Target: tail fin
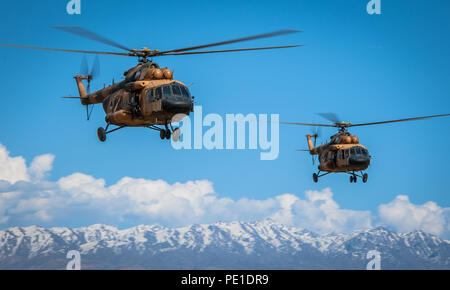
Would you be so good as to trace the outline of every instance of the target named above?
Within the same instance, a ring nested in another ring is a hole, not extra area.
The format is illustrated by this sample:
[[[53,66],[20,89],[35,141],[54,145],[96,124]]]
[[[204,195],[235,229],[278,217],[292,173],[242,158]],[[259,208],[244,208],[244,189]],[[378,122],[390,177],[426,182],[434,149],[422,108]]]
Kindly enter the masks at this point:
[[[313,152],[315,148],[311,139],[311,137],[314,137],[314,135],[312,135],[308,134],[307,136],[306,134],[308,145],[308,146],[310,154],[313,154]]]
[[[82,81],[83,79],[87,79],[89,78],[81,75],[78,75],[73,78],[77,81],[76,82],[78,88],[79,94],[81,98],[85,98],[88,95],[84,85]]]

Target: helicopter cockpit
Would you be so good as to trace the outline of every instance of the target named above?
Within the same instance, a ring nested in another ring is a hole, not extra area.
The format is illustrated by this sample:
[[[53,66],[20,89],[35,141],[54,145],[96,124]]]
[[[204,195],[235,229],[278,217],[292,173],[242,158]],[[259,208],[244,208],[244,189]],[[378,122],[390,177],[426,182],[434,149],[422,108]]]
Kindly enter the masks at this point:
[[[356,165],[367,166],[370,162],[370,156],[368,151],[366,148],[359,146],[355,146],[348,148],[339,150],[336,157],[337,161],[344,160],[348,160],[348,164],[351,165]]]
[[[150,102],[172,97],[179,98],[190,99],[190,94],[188,88],[183,85],[179,84],[179,83],[174,82],[166,85],[162,85],[154,88],[149,89],[147,93],[147,101]]]

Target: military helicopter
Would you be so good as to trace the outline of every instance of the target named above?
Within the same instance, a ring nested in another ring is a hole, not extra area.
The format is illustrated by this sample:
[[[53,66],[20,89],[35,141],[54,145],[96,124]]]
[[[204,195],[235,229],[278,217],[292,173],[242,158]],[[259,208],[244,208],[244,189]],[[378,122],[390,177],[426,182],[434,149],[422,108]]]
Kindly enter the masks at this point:
[[[336,114],[330,113],[318,114],[334,123],[332,124],[299,123],[291,122],[281,122],[285,124],[324,127],[334,127],[339,129],[338,133],[331,135],[330,142],[316,147],[316,140],[318,137],[318,133],[306,135],[308,146],[309,149],[300,149],[296,151],[308,151],[313,157],[313,165],[314,163],[314,155],[318,156],[319,162],[318,173],[313,173],[313,181],[317,183],[319,178],[332,173],[345,173],[350,174],[350,183],[356,183],[358,177],[362,179],[363,183],[366,183],[368,179],[368,174],[363,172],[369,167],[371,161],[371,157],[366,147],[359,143],[358,137],[350,133],[347,129],[351,127],[375,125],[389,123],[428,119],[438,117],[450,116],[450,114],[444,114],[385,121],[367,123],[355,124],[340,121]],[[314,137],[314,143],[312,140]]]
[[[188,86],[179,81],[173,79],[173,71],[167,68],[162,68],[156,63],[152,61],[153,57],[199,54],[262,50],[297,47],[302,45],[291,45],[221,50],[193,51],[200,49],[216,46],[300,32],[296,30],[283,30],[225,41],[176,49],[160,51],[156,49],[152,50],[145,47],[139,50],[131,49],[78,26],[53,26],[53,28],[93,40],[124,50],[126,52],[108,52],[49,48],[7,44],[0,44],[0,46],[55,51],[102,55],[130,56],[138,58],[138,64],[124,72],[125,79],[90,94],[90,84],[99,69],[97,59],[90,75],[84,61],[82,65],[84,73],[74,76],[80,96],[66,98],[80,99],[82,105],[86,106],[86,113],[88,121],[90,115],[88,106],[102,103],[105,114],[106,128],[100,127],[97,131],[98,138],[103,143],[106,139],[106,135],[125,127],[144,127],[159,131],[161,139],[169,139],[172,135],[172,140],[177,141],[180,135],[179,128],[174,129],[171,122],[179,122],[185,116],[190,114],[193,110],[194,97],[190,93]],[[83,85],[83,80],[87,81],[88,89]],[[118,126],[116,128],[108,130],[112,125]],[[172,119],[177,115],[179,119]]]

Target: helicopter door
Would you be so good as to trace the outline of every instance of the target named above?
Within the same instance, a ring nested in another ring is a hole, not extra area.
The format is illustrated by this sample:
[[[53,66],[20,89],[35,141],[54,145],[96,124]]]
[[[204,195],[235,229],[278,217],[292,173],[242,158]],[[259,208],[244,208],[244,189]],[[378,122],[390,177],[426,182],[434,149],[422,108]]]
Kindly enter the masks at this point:
[[[143,108],[144,108],[143,112],[141,112],[145,115],[150,115],[152,112],[161,111],[162,88],[163,87],[158,87],[156,88],[150,88],[147,92]]]
[[[345,152],[346,151],[342,149],[337,152],[336,165],[337,167],[341,167],[346,165]]]

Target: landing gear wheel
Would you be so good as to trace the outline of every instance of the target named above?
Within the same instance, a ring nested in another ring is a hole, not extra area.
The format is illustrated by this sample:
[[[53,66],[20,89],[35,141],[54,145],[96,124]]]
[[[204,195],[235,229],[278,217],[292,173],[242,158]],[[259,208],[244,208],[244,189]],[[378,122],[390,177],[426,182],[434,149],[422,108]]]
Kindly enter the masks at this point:
[[[318,175],[315,173],[313,173],[313,180],[316,184],[318,181]]]
[[[357,181],[357,177],[355,176],[353,176],[353,182],[356,183]]]
[[[165,132],[165,137],[168,141],[170,139],[171,135],[171,131],[168,129],[166,129]]]
[[[161,140],[164,140],[166,136],[166,131],[164,130],[160,130],[160,136]]]
[[[353,176],[350,176],[350,183],[353,183]]]
[[[172,133],[172,141],[174,142],[178,142],[181,134],[181,132],[179,128],[176,128]]]
[[[103,142],[106,140],[106,133],[104,128],[100,127],[99,127],[97,131],[97,134],[100,141]]]
[[[368,179],[368,174],[366,173],[363,174],[363,180],[362,178],[364,184],[365,183],[366,183]]]

